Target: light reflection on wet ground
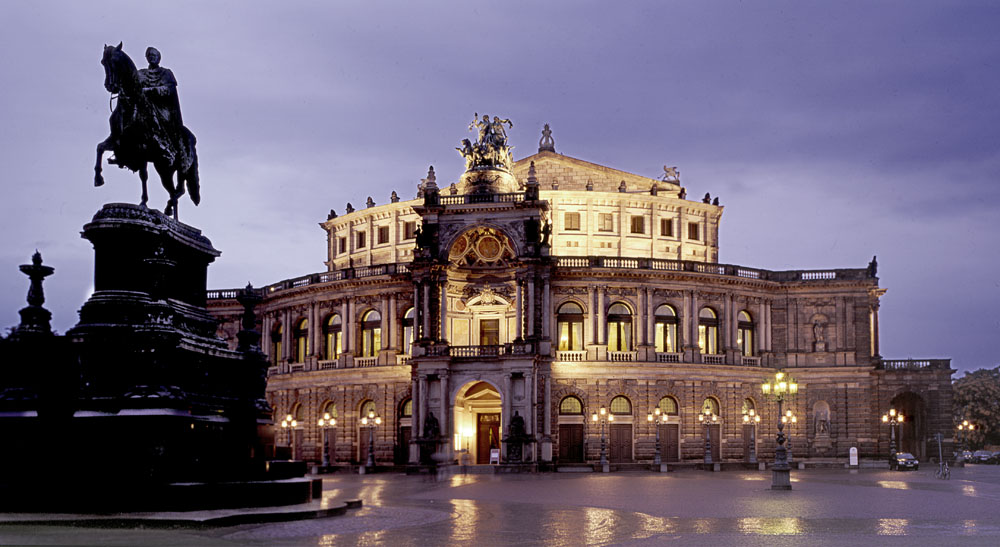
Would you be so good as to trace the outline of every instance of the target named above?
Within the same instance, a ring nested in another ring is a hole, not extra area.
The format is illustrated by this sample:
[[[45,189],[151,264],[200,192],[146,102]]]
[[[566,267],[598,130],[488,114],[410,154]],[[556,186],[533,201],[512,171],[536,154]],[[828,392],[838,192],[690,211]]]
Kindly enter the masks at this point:
[[[325,479],[324,500],[363,499],[366,506],[343,517],[203,530],[116,530],[43,526],[0,526],[0,543],[135,545],[414,545],[592,545],[733,544],[757,545],[878,543],[937,544],[961,537],[963,544],[1000,544],[1000,519],[995,501],[1000,499],[1000,466],[990,470],[955,470],[952,481],[938,481],[928,474],[879,472],[813,471],[797,473],[798,482],[791,492],[769,491],[769,472],[704,473],[687,471],[666,474],[624,473],[605,475],[569,475],[559,474],[508,476],[474,475],[444,477],[441,481],[399,475],[335,476]]]

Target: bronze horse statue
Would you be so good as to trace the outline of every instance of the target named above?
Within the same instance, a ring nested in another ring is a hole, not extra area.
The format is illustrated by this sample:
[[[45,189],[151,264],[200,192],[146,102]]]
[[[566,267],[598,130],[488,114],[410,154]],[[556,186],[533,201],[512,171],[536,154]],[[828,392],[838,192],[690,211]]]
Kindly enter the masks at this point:
[[[140,205],[145,206],[148,200],[147,185],[147,166],[151,161],[170,197],[163,212],[177,220],[178,200],[187,189],[193,203],[199,205],[200,191],[195,137],[184,125],[172,124],[161,115],[144,94],[138,71],[129,56],[123,52],[121,43],[117,46],[105,45],[101,63],[105,71],[105,88],[113,95],[117,94],[117,103],[110,116],[110,136],[97,145],[97,160],[95,168],[95,186],[104,185],[101,162],[104,153],[110,149],[114,155],[107,162],[138,173],[143,187]],[[176,186],[173,181],[174,172],[177,176]]]

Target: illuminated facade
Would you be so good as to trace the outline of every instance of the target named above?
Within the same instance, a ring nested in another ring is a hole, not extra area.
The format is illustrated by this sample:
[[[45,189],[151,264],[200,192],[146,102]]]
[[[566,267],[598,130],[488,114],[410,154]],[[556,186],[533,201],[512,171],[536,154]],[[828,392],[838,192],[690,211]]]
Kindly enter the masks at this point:
[[[368,206],[320,223],[328,235],[326,271],[264,286],[258,312],[269,360],[268,396],[278,422],[290,414],[297,425],[275,435],[295,458],[339,463],[364,462],[370,446],[360,418],[373,409],[384,421],[374,434],[376,462],[416,463],[428,449],[460,463],[488,464],[498,448],[502,461],[563,465],[592,465],[600,459],[602,430],[590,416],[604,406],[612,419],[605,429],[607,456],[612,466],[653,462],[658,426],[663,462],[702,462],[708,449],[715,463],[772,459],[776,408],[760,395],[760,384],[780,368],[797,378],[800,393],[787,404],[797,421],[786,428],[794,461],[844,461],[853,446],[865,457],[886,456],[889,432],[878,419],[891,405],[915,418],[898,432],[901,448],[927,457],[934,432],[951,432],[950,361],[881,359],[878,338],[879,282],[875,263],[859,269],[773,271],[718,263],[718,234],[723,208],[709,198],[688,200],[675,168],[656,180],[560,155],[547,133],[537,154],[514,162],[485,165],[466,140],[467,172],[454,185],[439,187],[432,169],[420,183],[416,199]],[[240,309],[231,290],[209,292],[209,308],[220,321],[220,334],[234,343]],[[519,458],[509,454],[506,439],[522,417],[527,441]],[[657,426],[646,419],[657,407],[666,418]],[[336,425],[317,425],[325,413],[336,419]],[[706,424],[698,418],[706,412],[717,417]]]

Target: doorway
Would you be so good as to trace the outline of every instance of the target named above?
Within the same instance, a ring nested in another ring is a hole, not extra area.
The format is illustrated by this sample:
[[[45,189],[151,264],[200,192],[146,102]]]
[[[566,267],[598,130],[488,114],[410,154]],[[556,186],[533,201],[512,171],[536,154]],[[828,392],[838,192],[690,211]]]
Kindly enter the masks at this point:
[[[488,346],[489,345],[500,345],[500,319],[481,319],[479,323],[480,329],[479,335],[480,345]]]
[[[580,424],[559,424],[559,463],[584,463],[584,427],[582,423]]]
[[[679,462],[679,424],[664,424],[660,426],[661,450],[661,460],[667,462]]]
[[[623,463],[632,461],[632,424],[611,424],[609,427],[609,461],[612,463]]]
[[[500,450],[500,413],[477,413],[476,452],[476,464],[490,464],[491,450]]]

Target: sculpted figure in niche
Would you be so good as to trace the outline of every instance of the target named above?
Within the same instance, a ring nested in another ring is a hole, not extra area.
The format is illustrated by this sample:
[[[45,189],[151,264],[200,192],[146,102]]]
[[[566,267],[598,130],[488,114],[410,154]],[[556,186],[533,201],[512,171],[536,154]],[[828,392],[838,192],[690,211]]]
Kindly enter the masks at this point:
[[[438,421],[431,411],[428,414],[424,422],[424,434],[425,438],[436,438],[440,436],[440,426]]]
[[[814,341],[820,343],[825,342],[824,326],[820,321],[815,321],[813,324]]]

